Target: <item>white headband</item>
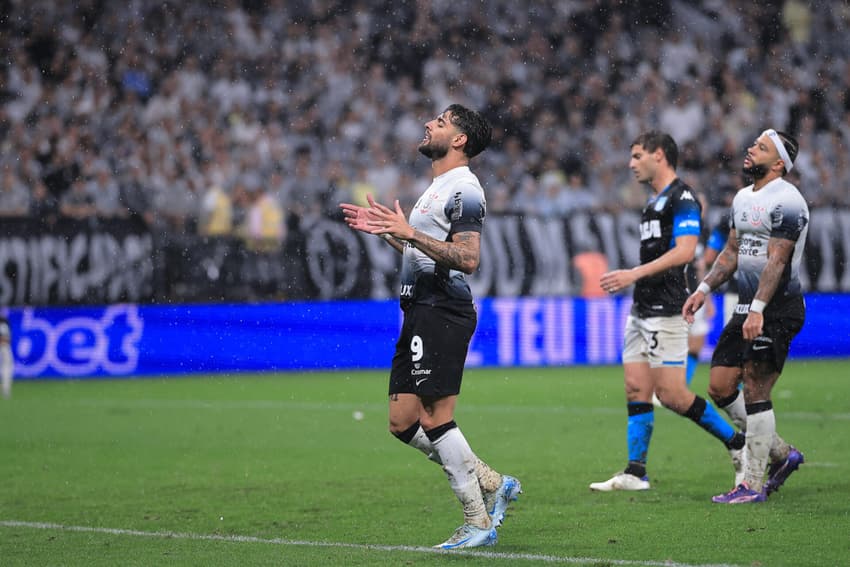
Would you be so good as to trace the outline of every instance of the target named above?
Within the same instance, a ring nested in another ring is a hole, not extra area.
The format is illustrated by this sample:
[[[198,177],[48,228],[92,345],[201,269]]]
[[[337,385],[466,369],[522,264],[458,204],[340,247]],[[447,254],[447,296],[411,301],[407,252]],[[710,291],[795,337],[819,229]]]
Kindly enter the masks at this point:
[[[767,129],[761,135],[766,135],[770,138],[777,150],[785,166],[786,172],[790,172],[793,168],[793,164],[787,151],[778,133],[773,129]]]

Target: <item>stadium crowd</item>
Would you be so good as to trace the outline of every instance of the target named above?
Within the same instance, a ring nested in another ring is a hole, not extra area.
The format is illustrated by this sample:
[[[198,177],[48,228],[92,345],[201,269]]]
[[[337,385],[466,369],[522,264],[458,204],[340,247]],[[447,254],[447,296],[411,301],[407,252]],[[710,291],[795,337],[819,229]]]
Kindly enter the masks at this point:
[[[843,1],[823,9],[802,0],[751,2],[728,0],[679,1],[573,0],[537,2],[440,0],[409,2],[366,0],[74,1],[4,0],[0,12],[0,216],[30,216],[48,224],[61,215],[78,219],[137,216],[166,239],[184,243],[187,236],[236,236],[257,251],[278,251],[291,231],[315,215],[336,215],[339,201],[364,202],[366,192],[410,206],[427,183],[415,148],[423,135],[423,123],[454,101],[482,110],[495,127],[495,144],[479,158],[477,171],[487,192],[489,211],[561,216],[577,209],[640,208],[646,197],[626,168],[628,143],[645,128],[668,130],[681,146],[680,174],[720,206],[739,185],[743,150],[766,125],[795,134],[802,148],[793,173],[812,207],[850,205],[850,52],[845,48],[850,9]]]

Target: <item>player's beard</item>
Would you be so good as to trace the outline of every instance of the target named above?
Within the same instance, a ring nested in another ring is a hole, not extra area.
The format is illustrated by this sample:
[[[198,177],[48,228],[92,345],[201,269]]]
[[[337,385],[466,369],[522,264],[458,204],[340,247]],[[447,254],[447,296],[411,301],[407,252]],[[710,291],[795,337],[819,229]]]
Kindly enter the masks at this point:
[[[756,181],[760,180],[766,175],[768,171],[768,166],[761,164],[757,165],[755,164],[749,167],[743,167],[742,172],[747,176],[751,178]]]
[[[446,156],[449,149],[449,145],[439,145],[432,140],[422,144],[418,148],[419,152],[433,161],[440,159]]]

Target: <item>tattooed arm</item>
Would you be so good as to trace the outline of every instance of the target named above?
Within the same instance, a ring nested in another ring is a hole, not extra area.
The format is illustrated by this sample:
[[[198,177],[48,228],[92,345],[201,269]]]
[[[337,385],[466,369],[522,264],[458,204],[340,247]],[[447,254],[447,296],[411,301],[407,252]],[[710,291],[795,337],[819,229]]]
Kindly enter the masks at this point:
[[[734,274],[737,268],[738,258],[738,244],[735,229],[731,229],[729,235],[728,239],[723,249],[718,256],[710,270],[703,280],[707,284],[713,289],[715,289],[731,278]]]
[[[754,305],[758,300],[767,305],[773,297],[786,267],[791,261],[795,245],[794,241],[783,238],[770,237],[767,247],[768,261],[759,278],[759,285],[749,312],[742,326],[742,333],[745,340],[753,340],[762,334],[764,318],[763,313],[759,310],[754,310]]]
[[[711,289],[715,289],[731,278],[737,269],[738,257],[738,244],[735,230],[731,229],[726,243],[710,270],[703,279],[700,285],[707,284]],[[686,300],[682,309],[682,316],[690,323],[694,323],[694,314],[705,304],[706,294],[698,288]]]
[[[461,232],[453,234],[451,241],[440,241],[414,229],[411,237],[407,239],[408,243],[423,252],[438,263],[451,269],[460,271],[467,274],[473,273],[478,267],[480,259],[480,233],[472,231]]]
[[[418,249],[443,266],[469,274],[477,269],[480,259],[480,232],[465,231],[452,234],[452,241],[440,241],[410,226],[407,221],[397,199],[392,209],[376,202],[369,196],[369,208],[356,208],[350,205],[342,205],[347,216],[346,220],[352,228],[382,236],[397,250],[402,251],[405,243]]]

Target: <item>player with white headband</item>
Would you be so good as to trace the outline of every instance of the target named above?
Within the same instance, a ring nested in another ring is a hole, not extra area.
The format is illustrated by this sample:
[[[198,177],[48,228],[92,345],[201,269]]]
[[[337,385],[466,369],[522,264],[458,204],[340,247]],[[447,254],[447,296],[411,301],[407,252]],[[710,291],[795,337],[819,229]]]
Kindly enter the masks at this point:
[[[683,316],[690,321],[703,304],[707,293],[736,275],[739,297],[735,311],[720,337],[711,362],[709,394],[746,433],[746,461],[743,478],[736,478],[736,485],[730,492],[713,497],[713,502],[729,504],[763,502],[804,462],[803,454],[776,435],[776,423],[771,398],[771,391],[783,368],[792,340],[803,326],[805,307],[799,272],[808,229],[809,213],[806,202],[796,187],[783,178],[793,167],[799,148],[797,141],[786,133],[768,129],[763,132],[747,150],[742,171],[754,181],[736,194],[732,206],[729,237],[724,248],[697,289],[684,303]],[[744,381],[743,400],[737,389],[739,379]]]

